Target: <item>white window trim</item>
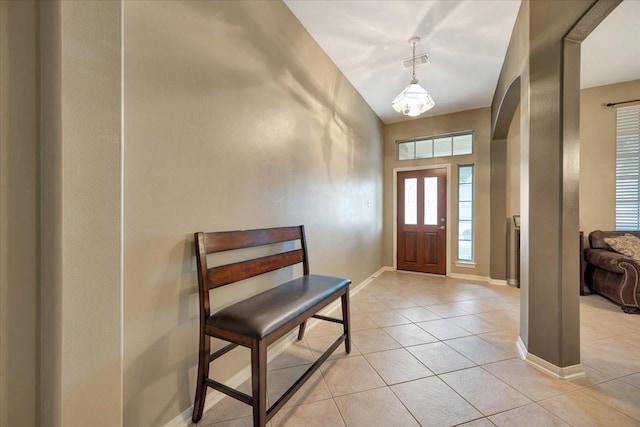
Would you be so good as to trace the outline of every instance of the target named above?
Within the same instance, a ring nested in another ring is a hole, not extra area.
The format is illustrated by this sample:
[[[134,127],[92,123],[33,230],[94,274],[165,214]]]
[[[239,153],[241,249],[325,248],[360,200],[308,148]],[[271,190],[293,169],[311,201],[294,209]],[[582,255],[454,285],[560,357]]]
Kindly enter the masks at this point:
[[[472,262],[466,261],[458,260],[453,264],[457,267],[466,268],[476,268],[477,266],[476,261]]]
[[[471,129],[466,131],[455,132],[451,133],[427,136],[422,136],[400,140],[396,140],[395,147],[395,155],[396,161],[406,161],[430,159],[435,159],[448,157],[473,155],[475,151],[475,132]],[[453,154],[453,142],[452,140],[451,154],[444,156],[434,156],[434,147],[432,143],[432,153],[431,157],[416,157],[416,149],[415,144],[417,141],[430,140],[434,140],[444,138],[453,138],[457,136],[462,136],[465,135],[471,135],[471,152],[462,154]],[[413,141],[414,145],[414,154],[413,158],[401,159],[399,157],[399,145],[402,143],[408,143]]]
[[[457,249],[455,265],[459,267],[467,267],[471,265],[476,266],[476,250],[475,225],[476,221],[475,212],[476,198],[475,191],[476,187],[475,182],[475,176],[476,170],[475,163],[470,163],[468,164],[461,164],[457,165],[458,171],[458,180],[457,184],[458,194],[458,211],[457,228],[459,227],[460,205],[459,194],[460,182],[459,171],[461,167],[472,167],[472,212],[471,216],[472,234],[471,243],[472,241],[472,260],[467,260],[459,259],[459,243],[460,241],[458,235],[456,235]]]

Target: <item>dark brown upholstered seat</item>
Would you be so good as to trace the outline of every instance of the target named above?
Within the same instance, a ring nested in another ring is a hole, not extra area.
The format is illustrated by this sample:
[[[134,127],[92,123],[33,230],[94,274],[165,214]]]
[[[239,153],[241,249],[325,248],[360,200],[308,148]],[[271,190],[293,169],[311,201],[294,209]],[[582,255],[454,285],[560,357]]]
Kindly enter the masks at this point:
[[[303,226],[223,232],[194,233],[198,273],[200,312],[200,334],[198,370],[192,420],[197,423],[202,416],[208,388],[213,388],[253,407],[253,422],[255,427],[263,427],[333,352],[344,342],[346,352],[350,353],[349,279],[338,277],[310,274]],[[298,341],[303,338],[306,322],[310,317],[341,324],[343,332],[333,343],[271,407],[267,407],[266,396],[267,346],[298,327]],[[212,312],[209,291],[216,288],[237,283],[247,279],[290,266],[302,264],[303,275],[221,309]],[[209,378],[210,363],[238,346],[248,347],[251,351],[252,396],[248,395]],[[207,256],[252,247],[268,246],[270,255],[209,267]],[[317,313],[338,299],[342,302],[342,318],[331,318]],[[211,354],[210,342],[211,337],[231,342],[226,346]],[[298,244],[298,249],[290,249]]]
[[[307,275],[290,281],[232,305],[211,315],[206,322],[207,325],[233,333],[261,339],[273,332],[283,325],[335,294],[350,284],[350,280],[343,278],[319,275]],[[251,313],[250,317],[246,313]]]

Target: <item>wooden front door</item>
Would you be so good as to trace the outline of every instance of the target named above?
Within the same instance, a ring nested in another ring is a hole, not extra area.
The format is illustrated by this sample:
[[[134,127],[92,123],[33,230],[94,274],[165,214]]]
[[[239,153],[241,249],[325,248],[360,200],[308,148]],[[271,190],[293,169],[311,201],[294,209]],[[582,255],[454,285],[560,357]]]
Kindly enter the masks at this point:
[[[397,269],[446,275],[446,168],[399,172],[397,173]]]

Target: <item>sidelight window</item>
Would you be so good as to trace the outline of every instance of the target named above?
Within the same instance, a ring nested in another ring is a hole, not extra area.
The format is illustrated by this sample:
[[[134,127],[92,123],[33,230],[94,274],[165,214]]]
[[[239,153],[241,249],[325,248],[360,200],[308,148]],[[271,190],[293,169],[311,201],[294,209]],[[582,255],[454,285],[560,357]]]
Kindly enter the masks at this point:
[[[474,240],[473,211],[473,197],[474,165],[459,165],[458,170],[458,261],[473,262],[474,258],[473,244]]]

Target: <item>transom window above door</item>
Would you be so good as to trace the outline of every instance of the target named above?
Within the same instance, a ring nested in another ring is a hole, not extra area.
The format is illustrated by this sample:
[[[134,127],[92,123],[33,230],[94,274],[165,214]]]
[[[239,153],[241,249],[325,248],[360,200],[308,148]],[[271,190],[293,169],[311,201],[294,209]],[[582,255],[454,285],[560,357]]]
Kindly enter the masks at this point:
[[[397,141],[397,160],[411,160],[473,154],[473,131],[467,131],[458,133],[434,136],[417,137],[409,140],[401,140]]]

